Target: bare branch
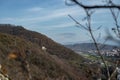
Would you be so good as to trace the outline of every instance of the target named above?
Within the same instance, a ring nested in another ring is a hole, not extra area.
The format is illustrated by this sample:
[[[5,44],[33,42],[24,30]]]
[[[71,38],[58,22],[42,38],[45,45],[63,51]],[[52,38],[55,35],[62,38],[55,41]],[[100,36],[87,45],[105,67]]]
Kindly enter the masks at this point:
[[[112,80],[110,79],[115,75],[117,66],[118,66],[119,62],[117,60],[114,71],[113,72],[109,78],[108,80]]]
[[[120,10],[118,10],[116,18],[117,17],[118,19],[120,12]]]
[[[105,8],[103,9],[107,8],[105,9],[111,8],[115,8],[120,9],[120,5],[85,5],[81,3],[76,0],[70,0],[72,1],[81,7],[85,8],[86,9],[94,9],[98,8],[96,9],[101,8]]]
[[[85,29],[86,30],[88,30],[85,26],[81,24],[70,15],[68,15],[73,21],[81,27]]]
[[[93,31],[95,30],[92,30],[91,23],[91,15],[95,12],[93,11],[94,12],[89,12],[90,10],[95,9],[101,9],[99,8],[106,9],[110,9],[112,15],[115,22],[116,29],[115,27],[114,29],[115,33],[120,40],[120,24],[119,26],[118,22],[119,24],[118,19],[120,11],[120,5],[118,5],[114,4],[112,0],[105,0],[106,2],[106,4],[104,5],[86,5],[82,3],[77,0],[69,0],[76,4],[80,7],[81,7],[85,10],[87,17],[86,17],[82,20],[87,20],[87,22],[85,26],[81,24],[71,16],[69,14],[68,16],[77,24],[86,30],[90,33],[90,37],[91,37],[93,41],[97,51],[97,53],[100,57],[105,66],[107,73],[107,80],[111,80],[115,73],[116,73],[116,68],[110,76],[110,74],[108,64],[106,63],[104,58],[102,54],[101,55],[101,51],[100,50],[104,47],[100,48],[95,37],[94,36]],[[103,44],[110,39],[112,40],[116,40],[118,39],[114,39],[113,36],[108,36],[106,40],[105,40]],[[116,13],[115,14],[114,9],[118,9],[118,12]],[[101,26],[96,29],[98,30],[102,27]],[[118,64],[117,62],[115,68],[119,65]],[[67,4],[68,5],[72,5],[70,4],[66,2]],[[119,40],[115,42],[120,42]],[[100,35],[99,36],[100,38]]]
[[[107,72],[107,76],[110,77],[110,75],[109,71],[108,66],[105,61],[104,57],[102,55],[98,46],[98,44],[95,38],[91,29],[91,15],[87,12],[89,11],[85,9],[86,13],[86,14],[88,17],[87,21],[88,23],[89,32],[91,36],[91,37],[94,42],[97,52],[97,53],[100,57],[106,68]]]
[[[96,39],[97,43],[99,41],[101,37],[101,33],[99,33],[98,38]]]
[[[120,29],[119,31],[120,25],[119,27],[118,22],[117,18],[118,20],[118,15],[116,15],[114,11],[112,10],[114,9],[110,9],[112,15],[115,22],[116,28],[117,28],[117,32],[118,34],[117,35],[119,39],[120,37]]]

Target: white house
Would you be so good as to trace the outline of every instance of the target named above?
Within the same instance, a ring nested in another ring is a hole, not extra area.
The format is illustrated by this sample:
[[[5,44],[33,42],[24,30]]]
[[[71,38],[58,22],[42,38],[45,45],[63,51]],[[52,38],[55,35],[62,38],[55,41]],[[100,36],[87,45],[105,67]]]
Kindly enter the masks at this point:
[[[42,46],[42,50],[45,51],[48,49],[44,46]]]

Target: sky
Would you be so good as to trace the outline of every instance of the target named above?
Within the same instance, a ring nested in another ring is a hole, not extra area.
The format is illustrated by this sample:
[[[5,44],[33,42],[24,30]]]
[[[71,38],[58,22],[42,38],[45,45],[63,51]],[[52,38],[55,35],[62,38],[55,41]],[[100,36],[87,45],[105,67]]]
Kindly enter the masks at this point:
[[[85,13],[83,9],[76,5],[72,6],[65,5],[65,4],[64,0],[0,0],[0,24],[7,24],[20,25],[26,28],[27,29],[41,33],[49,37],[55,41],[62,44],[76,43],[89,42],[91,41],[91,38],[88,32],[81,28],[76,27],[76,26],[75,22],[68,17],[68,13],[69,14],[82,24],[85,25],[85,21],[82,20],[85,18]],[[94,31],[94,36],[97,38],[101,38],[99,42],[103,41],[103,37],[105,37],[105,29],[107,28],[111,28],[115,25],[109,10],[104,9],[100,9],[98,10],[94,10],[94,14],[92,16],[92,26],[93,30],[96,30],[99,26],[103,26],[102,27],[100,30],[96,31]],[[102,4],[104,3],[99,0],[80,0],[85,4],[92,4],[90,5],[98,4]],[[113,1],[117,4],[120,3],[120,0],[115,0]],[[100,37],[99,34],[103,35]]]

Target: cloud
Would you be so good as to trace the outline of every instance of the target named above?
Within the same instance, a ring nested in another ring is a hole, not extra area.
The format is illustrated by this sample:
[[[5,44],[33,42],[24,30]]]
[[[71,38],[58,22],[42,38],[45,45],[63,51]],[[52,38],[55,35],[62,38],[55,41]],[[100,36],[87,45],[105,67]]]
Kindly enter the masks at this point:
[[[11,18],[7,17],[9,18],[6,18],[0,19],[2,21],[13,21],[15,19]]]
[[[26,10],[29,12],[38,12],[44,9],[40,7],[33,7]]]
[[[35,17],[29,18],[25,18],[21,19],[21,21],[25,21],[38,22],[42,22],[51,20],[60,18],[64,18],[65,17],[69,14],[76,15],[80,13],[78,12],[82,12],[80,11],[75,8],[61,8],[63,9],[59,9],[48,11],[44,10],[44,12],[48,13],[46,14],[41,16],[41,15]],[[82,15],[84,14],[82,13],[80,14]]]
[[[77,24],[73,21],[71,22],[64,22],[57,24],[46,26],[44,27],[49,27],[53,29],[65,28],[70,27],[77,27]],[[104,21],[92,21],[91,24],[100,24],[104,23]],[[77,20],[81,23],[79,24],[85,25],[86,23],[87,22]],[[83,29],[82,26],[81,29]]]
[[[63,36],[69,37],[72,36],[76,36],[76,34],[74,33],[62,33],[58,35]]]
[[[18,18],[20,17],[15,17],[8,19],[6,18],[0,19],[1,22],[7,22],[5,21],[9,22],[13,22],[12,21],[14,22],[13,20],[16,20],[14,21],[20,23],[24,23],[22,22],[27,23],[31,23],[29,24],[34,23],[38,23],[39,22],[50,21],[56,19],[64,18],[69,14],[73,15],[77,15],[81,12],[83,12],[79,10],[75,7],[72,8],[63,8],[52,10],[46,10],[48,9],[42,11],[46,14],[42,15],[39,15],[39,13],[33,14],[32,17],[28,17],[28,16],[30,13],[27,15],[23,15],[25,16]],[[33,7],[35,8],[31,8],[27,10],[33,12],[42,10],[44,8],[38,7]],[[82,13],[79,15],[83,15],[83,13]]]
[[[45,27],[55,28],[53,29],[60,28],[71,27],[75,26],[75,23],[73,22],[71,23],[67,22],[69,23],[64,23],[58,24],[47,26]]]
[[[80,2],[86,5],[104,5],[106,3],[101,0],[81,0]]]
[[[7,18],[2,18],[0,19],[0,23],[4,23],[7,24],[5,23],[10,24],[17,24],[18,21],[15,20],[15,18],[11,18],[9,17]]]
[[[61,34],[56,34],[62,39],[68,39],[69,40],[71,38],[75,38],[76,36],[76,34],[74,33],[59,33]]]

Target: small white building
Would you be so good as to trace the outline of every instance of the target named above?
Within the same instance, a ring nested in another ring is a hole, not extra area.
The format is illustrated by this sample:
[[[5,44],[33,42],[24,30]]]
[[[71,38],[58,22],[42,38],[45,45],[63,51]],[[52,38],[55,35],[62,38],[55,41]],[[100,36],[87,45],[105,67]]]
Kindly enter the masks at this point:
[[[44,46],[42,46],[42,50],[45,51],[48,49]]]

